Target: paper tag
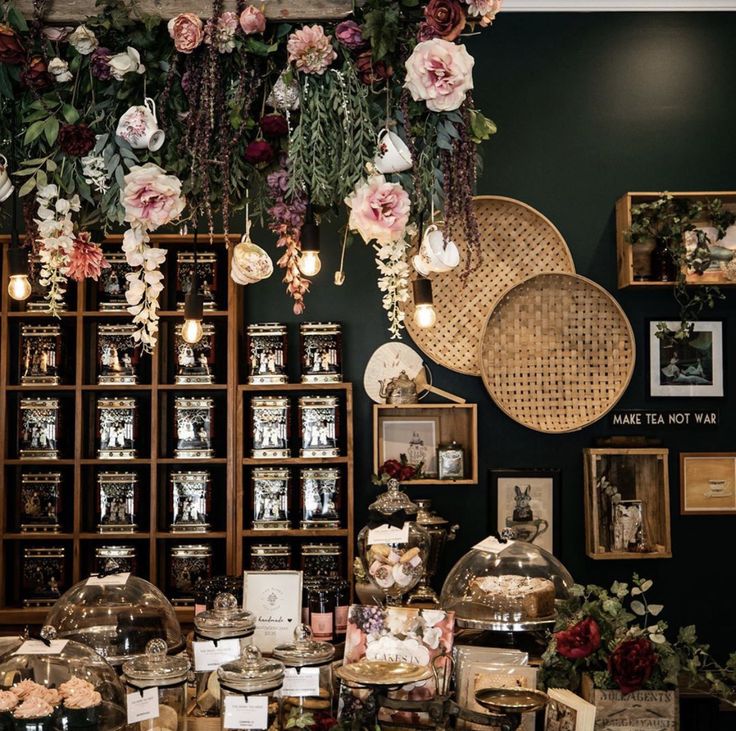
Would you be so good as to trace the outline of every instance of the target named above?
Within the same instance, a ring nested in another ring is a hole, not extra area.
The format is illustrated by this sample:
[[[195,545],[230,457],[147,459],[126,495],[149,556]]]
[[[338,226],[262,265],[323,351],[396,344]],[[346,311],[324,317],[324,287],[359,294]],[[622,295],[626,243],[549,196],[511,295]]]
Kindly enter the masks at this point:
[[[373,529],[369,529],[367,545],[394,543],[406,543],[409,539],[409,524],[407,521],[402,528],[398,528],[385,524]]]
[[[281,696],[311,697],[317,697],[320,695],[319,676],[319,669],[311,667],[304,667],[297,672],[297,668],[286,668],[281,692]]]
[[[194,658],[194,666],[195,672],[212,671],[217,669],[222,665],[240,657],[240,643],[238,639],[224,639],[218,640],[217,645],[212,641],[197,641],[193,642]]]
[[[502,552],[512,546],[517,541],[511,540],[504,542],[499,541],[495,536],[489,536],[474,546],[474,548],[480,550],[497,554]]]
[[[55,655],[61,653],[69,640],[51,640],[49,645],[40,640],[26,640],[12,655],[24,654],[33,655]]]
[[[127,718],[127,723],[132,724],[157,718],[160,716],[158,687],[151,687],[143,690],[142,696],[138,690],[127,694],[126,698]]]
[[[90,576],[85,585],[92,586],[104,586],[125,585],[130,575],[130,572],[126,573],[122,573],[112,574],[100,577],[101,576]]]
[[[268,728],[268,696],[231,696],[227,695],[224,700],[224,729],[251,729],[264,730]]]

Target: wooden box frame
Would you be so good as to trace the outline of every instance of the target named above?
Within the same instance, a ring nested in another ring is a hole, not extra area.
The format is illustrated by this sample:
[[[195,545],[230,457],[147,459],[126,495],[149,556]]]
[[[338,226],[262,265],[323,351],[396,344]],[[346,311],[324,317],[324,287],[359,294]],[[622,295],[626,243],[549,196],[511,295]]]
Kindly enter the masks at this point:
[[[724,506],[709,509],[701,508],[687,509],[686,489],[687,481],[686,464],[688,460],[708,459],[719,460],[730,460],[734,465],[734,472],[736,476],[736,452],[681,452],[679,456],[680,462],[680,515],[687,516],[697,515],[702,516],[711,516],[732,515],[736,514],[736,484],[736,480],[732,480],[731,493],[728,507]],[[722,500],[724,498],[716,498]]]
[[[663,192],[627,192],[616,201],[616,232],[618,285],[619,289],[630,287],[651,288],[674,287],[673,282],[637,281],[634,278],[633,255],[632,246],[626,238],[626,233],[631,227],[631,208],[638,204],[655,200],[666,194]],[[673,198],[690,198],[705,199],[720,198],[729,209],[736,211],[736,191],[706,191],[704,192],[668,192]],[[736,281],[728,280],[722,273],[708,272],[700,275],[690,273],[687,277],[687,284],[700,285],[736,286]]]
[[[671,539],[668,459],[670,450],[663,448],[596,448],[584,450],[585,529],[586,537],[586,553],[590,558],[603,560],[671,558],[672,554]],[[598,492],[596,488],[597,463],[602,457],[656,457],[659,464],[658,483],[653,489],[643,485],[635,485],[633,491],[627,490],[626,499],[636,499],[644,501],[646,507],[645,512],[646,540],[650,541],[654,550],[646,553],[608,550],[602,547],[600,533]]]

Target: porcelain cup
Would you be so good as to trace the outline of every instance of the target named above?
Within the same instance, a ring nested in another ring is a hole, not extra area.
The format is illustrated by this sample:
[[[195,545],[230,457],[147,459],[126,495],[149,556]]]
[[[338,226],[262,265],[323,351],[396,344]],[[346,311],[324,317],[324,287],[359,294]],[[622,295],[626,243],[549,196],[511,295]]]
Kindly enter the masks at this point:
[[[459,250],[453,242],[445,238],[444,234],[436,224],[431,224],[425,231],[418,253],[420,268],[429,272],[443,273],[453,270],[459,263],[460,259]],[[415,270],[418,262],[414,262]],[[418,273],[422,273],[418,268]]]
[[[405,142],[401,139],[399,135],[385,127],[379,132],[377,142],[379,148],[374,160],[374,164],[377,170],[382,174],[402,172],[411,169],[413,162],[411,153]]]
[[[8,199],[14,190],[13,184],[7,169],[7,159],[2,155],[0,155],[0,203]]]
[[[147,149],[151,151],[157,151],[163,145],[165,138],[165,133],[159,128],[156,115],[155,101],[147,96],[144,105],[132,106],[122,115],[117,126],[116,135],[127,142],[134,149]]]

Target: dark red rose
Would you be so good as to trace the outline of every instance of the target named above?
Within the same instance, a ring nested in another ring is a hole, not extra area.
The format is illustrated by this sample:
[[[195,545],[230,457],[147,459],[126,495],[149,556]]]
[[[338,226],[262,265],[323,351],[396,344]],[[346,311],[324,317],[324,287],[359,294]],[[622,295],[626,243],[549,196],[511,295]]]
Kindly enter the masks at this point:
[[[335,29],[335,36],[339,43],[350,50],[357,50],[363,48],[367,45],[362,33],[360,25],[353,20],[347,20],[338,24]]]
[[[356,66],[360,80],[364,85],[373,86],[379,85],[387,79],[392,77],[394,72],[391,66],[389,66],[383,61],[373,62],[372,51],[369,49],[359,54],[356,60]]]
[[[288,133],[288,124],[286,118],[280,114],[269,114],[262,117],[260,121],[260,127],[264,135],[271,137],[285,137]]]
[[[274,157],[274,151],[270,143],[264,140],[255,140],[248,144],[245,150],[244,156],[247,161],[252,164],[255,165],[262,163],[268,163],[272,161]]]
[[[410,480],[415,477],[416,472],[415,468],[410,465],[405,465],[401,467],[398,477],[399,481],[405,481]]]
[[[53,77],[48,71],[46,61],[40,56],[36,55],[31,57],[21,72],[21,80],[26,86],[40,91],[49,87],[53,84]]]
[[[621,643],[616,647],[609,660],[609,671],[614,681],[624,695],[641,689],[651,676],[658,662],[658,656],[651,641],[643,636],[637,639],[627,640]]]
[[[466,24],[466,15],[463,6],[456,0],[430,0],[424,10],[426,24],[429,30],[434,33],[434,37],[438,37],[450,41],[454,40],[460,35]]]
[[[59,130],[58,139],[59,145],[62,151],[69,156],[80,157],[87,154],[94,146],[96,141],[94,132],[90,129],[88,125],[82,123],[78,124],[62,125]]]
[[[15,30],[9,26],[4,24],[0,24],[0,63],[11,65],[18,65],[25,59],[25,50]]]
[[[383,474],[387,474],[390,478],[399,479],[399,477],[402,467],[401,463],[397,460],[391,459],[384,462],[379,469],[379,475]]]
[[[581,659],[587,657],[599,649],[601,644],[600,630],[596,621],[591,617],[587,617],[566,630],[555,633],[557,652],[564,657],[573,660]]]
[[[90,71],[95,78],[102,81],[108,80],[112,77],[111,70],[109,66],[109,61],[112,55],[110,49],[103,47],[97,47],[90,56]]]

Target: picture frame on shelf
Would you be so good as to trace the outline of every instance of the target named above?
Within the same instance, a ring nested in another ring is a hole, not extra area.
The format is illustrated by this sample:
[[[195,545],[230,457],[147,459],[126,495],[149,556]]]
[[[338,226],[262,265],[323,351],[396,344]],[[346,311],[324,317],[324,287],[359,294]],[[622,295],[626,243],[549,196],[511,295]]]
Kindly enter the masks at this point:
[[[680,456],[680,515],[736,515],[736,452],[682,452]]]
[[[669,495],[668,448],[597,448],[584,450],[584,471],[586,551],[588,556],[594,559],[668,558],[672,557]]]
[[[422,474],[426,477],[438,477],[438,460],[437,455],[439,435],[439,419],[435,417],[414,417],[394,416],[384,418],[378,448],[378,463],[382,465],[385,461],[394,459],[400,462],[402,454],[406,456],[408,463],[414,466],[422,465]]]
[[[559,555],[560,545],[560,474],[560,469],[513,469],[491,468],[489,472],[490,500],[490,533],[500,532],[506,529],[514,529],[518,540],[525,540],[555,555]]]
[[[725,369],[724,356],[723,321],[715,320],[693,322],[693,336],[686,342],[677,342],[670,338],[661,338],[657,335],[661,321],[653,319],[648,321],[649,357],[649,396],[657,397],[721,398],[725,395],[724,378]],[[675,321],[663,321],[667,328],[672,332],[676,332],[680,327],[680,323]]]

